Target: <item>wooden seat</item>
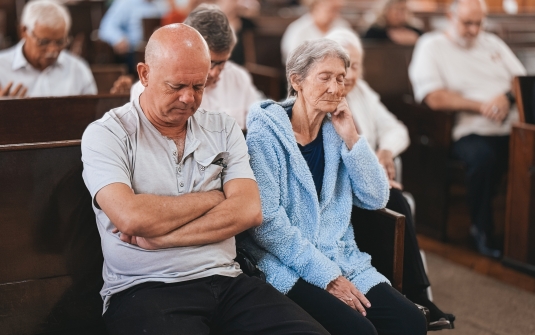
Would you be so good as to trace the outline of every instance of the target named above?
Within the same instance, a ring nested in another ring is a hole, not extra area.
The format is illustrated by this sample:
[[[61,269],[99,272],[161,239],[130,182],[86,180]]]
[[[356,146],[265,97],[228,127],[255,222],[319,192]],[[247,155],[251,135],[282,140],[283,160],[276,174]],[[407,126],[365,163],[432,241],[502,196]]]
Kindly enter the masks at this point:
[[[0,145],[9,144],[44,142],[80,139],[87,125],[99,118],[106,112],[113,108],[120,107],[129,101],[129,95],[98,95],[96,96],[84,96],[22,99],[0,100]]]
[[[91,70],[95,80],[98,90],[98,94],[109,94],[112,87],[114,83],[121,75],[125,75],[127,72],[127,66],[123,64],[96,64],[91,66]]]

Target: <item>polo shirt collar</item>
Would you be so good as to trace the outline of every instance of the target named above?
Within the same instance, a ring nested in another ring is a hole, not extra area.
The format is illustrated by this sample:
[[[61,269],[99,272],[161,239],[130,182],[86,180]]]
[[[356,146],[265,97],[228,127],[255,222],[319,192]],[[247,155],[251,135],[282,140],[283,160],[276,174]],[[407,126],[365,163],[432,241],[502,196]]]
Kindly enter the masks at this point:
[[[25,41],[23,38],[15,47],[15,52],[12,65],[12,69],[15,71],[26,67],[33,67],[27,60],[23,53],[23,48]],[[64,51],[61,51],[56,62],[50,66],[61,66],[64,64],[65,60],[65,56],[63,52]]]

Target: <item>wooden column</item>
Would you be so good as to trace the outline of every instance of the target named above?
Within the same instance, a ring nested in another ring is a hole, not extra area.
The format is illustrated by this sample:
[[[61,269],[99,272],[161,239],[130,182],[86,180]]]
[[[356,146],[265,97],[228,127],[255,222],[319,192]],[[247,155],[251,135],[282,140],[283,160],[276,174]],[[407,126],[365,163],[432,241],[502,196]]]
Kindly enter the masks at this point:
[[[504,263],[511,266],[524,270],[535,275],[535,125],[519,123],[514,125],[511,133],[509,167],[505,236]]]

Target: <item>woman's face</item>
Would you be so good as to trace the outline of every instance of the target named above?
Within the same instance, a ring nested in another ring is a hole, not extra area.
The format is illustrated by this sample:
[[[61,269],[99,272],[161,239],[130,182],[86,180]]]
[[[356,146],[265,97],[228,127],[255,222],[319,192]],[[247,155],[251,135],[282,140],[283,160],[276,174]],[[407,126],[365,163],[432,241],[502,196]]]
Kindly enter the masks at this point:
[[[321,0],[313,7],[312,14],[315,19],[315,21],[322,25],[330,26],[334,20],[338,17],[342,8],[344,4],[344,0]]]
[[[386,12],[386,19],[388,27],[397,27],[404,26],[407,20],[408,10],[406,2],[398,2],[389,6]]]
[[[325,113],[334,112],[342,99],[344,94],[344,79],[346,75],[346,69],[343,61],[336,57],[328,57],[315,65],[309,72],[307,77],[300,83],[291,83],[298,93],[298,97],[304,100],[306,106],[315,110],[319,110]]]
[[[344,91],[345,89],[344,96],[345,96],[353,89],[361,75],[362,62],[362,58],[360,53],[356,47],[352,46],[346,46],[345,49],[348,53],[350,58],[350,66],[347,70],[347,75],[346,73],[344,84],[345,84]]]

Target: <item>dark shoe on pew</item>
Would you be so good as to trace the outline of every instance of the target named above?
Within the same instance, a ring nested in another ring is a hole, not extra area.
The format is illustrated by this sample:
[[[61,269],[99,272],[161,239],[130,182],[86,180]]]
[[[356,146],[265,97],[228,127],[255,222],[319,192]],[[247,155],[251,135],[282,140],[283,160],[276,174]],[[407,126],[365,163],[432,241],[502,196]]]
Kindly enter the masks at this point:
[[[418,306],[420,310],[427,312],[426,316],[428,324],[428,330],[454,329],[455,315],[449,313],[445,313],[440,310],[433,302],[429,300],[424,289],[420,293],[407,294],[407,298],[413,302]]]
[[[488,257],[498,259],[501,257],[501,252],[500,250],[489,247],[489,242],[485,233],[481,232],[478,228],[472,225],[470,229],[470,233],[474,240],[476,247],[481,254]]]

